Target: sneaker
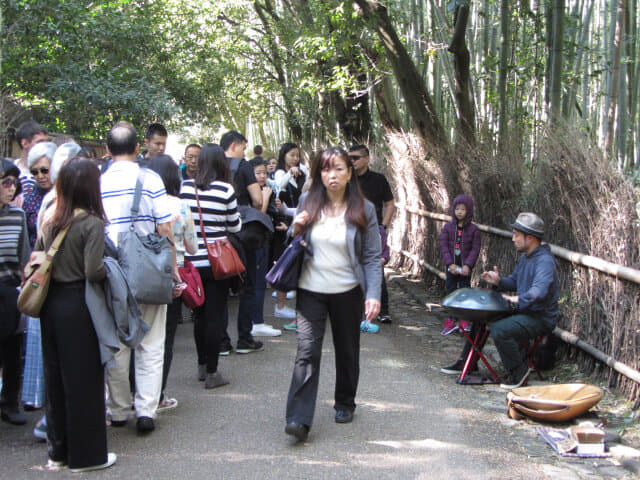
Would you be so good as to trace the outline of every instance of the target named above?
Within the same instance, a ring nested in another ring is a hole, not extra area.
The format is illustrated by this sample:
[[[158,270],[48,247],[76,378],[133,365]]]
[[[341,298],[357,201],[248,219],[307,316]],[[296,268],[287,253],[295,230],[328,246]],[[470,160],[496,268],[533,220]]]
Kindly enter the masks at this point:
[[[529,375],[533,369],[529,368],[526,363],[522,365],[522,366],[514,370],[507,378],[504,383],[500,384],[500,388],[507,390],[510,390],[526,385]]]
[[[109,452],[107,456],[107,461],[103,464],[86,467],[78,468],[70,468],[71,473],[80,473],[90,471],[100,470],[108,468],[112,466],[116,462],[117,458],[116,454]],[[149,418],[147,417],[139,417],[142,418]]]
[[[286,295],[286,299],[294,299],[296,296],[296,291],[294,290],[290,291],[288,291]],[[272,298],[277,298],[277,295],[278,291],[273,291],[272,296]]]
[[[287,331],[293,331],[293,332],[297,331],[297,321],[294,321],[294,322],[287,324],[283,325],[283,329]]]
[[[285,306],[281,309],[279,309],[276,304],[274,311],[274,314],[276,317],[288,319],[295,319],[296,317],[296,311],[286,306]]]
[[[37,439],[46,441],[47,439],[46,417],[44,415],[36,424],[33,431],[33,434]]]
[[[281,330],[273,328],[272,326],[263,323],[261,324],[254,324],[251,331],[251,336],[255,336],[274,337],[279,336],[282,334]]]
[[[391,318],[388,314],[378,315],[378,322],[384,324],[390,324],[392,323],[392,319]]]
[[[170,410],[175,408],[179,405],[177,399],[173,398],[165,397],[159,404],[156,411],[159,412]]]
[[[458,330],[458,327],[455,322],[452,318],[448,318],[445,323],[443,328],[441,332],[441,335],[445,336],[450,334]]]
[[[360,325],[360,328],[361,332],[370,333],[378,333],[379,331],[379,326],[374,324],[367,320],[363,320]]]
[[[309,431],[309,426],[305,425],[295,422],[290,422],[286,424],[285,431],[288,435],[292,435],[299,441],[303,442],[307,439]]]
[[[462,359],[458,359],[455,363],[440,369],[440,372],[447,375],[457,375],[461,374],[464,367],[465,361]],[[478,371],[477,363],[471,371],[474,372]]]
[[[468,333],[471,331],[471,327],[468,322],[464,320],[460,320],[459,323],[459,328],[463,330]]]
[[[338,423],[349,423],[353,421],[353,417],[354,415],[353,411],[345,410],[338,410],[335,415],[335,422]]]
[[[62,468],[67,466],[67,462],[63,460],[59,461],[48,459],[46,466],[46,469],[51,470],[58,470]]]
[[[219,353],[220,356],[227,356],[234,351],[230,341],[226,340],[221,343]]]
[[[136,423],[136,428],[138,433],[145,434],[152,432],[155,428],[154,420],[150,417],[146,416],[139,416]]]
[[[236,353],[241,354],[246,354],[263,350],[263,343],[259,341],[252,339],[249,340],[239,339],[237,344]]]

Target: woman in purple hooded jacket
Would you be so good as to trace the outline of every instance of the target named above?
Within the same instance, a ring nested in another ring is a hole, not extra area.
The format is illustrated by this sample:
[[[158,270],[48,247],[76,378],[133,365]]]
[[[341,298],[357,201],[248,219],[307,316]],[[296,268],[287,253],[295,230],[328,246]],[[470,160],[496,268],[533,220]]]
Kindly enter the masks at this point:
[[[454,200],[452,206],[452,221],[444,225],[440,237],[440,250],[446,269],[446,283],[447,295],[457,289],[470,287],[471,272],[479,255],[481,244],[481,238],[480,231],[476,225],[472,223],[473,215],[473,199],[467,195],[458,195]],[[459,328],[451,317],[446,320],[441,335],[448,335]],[[466,331],[470,331],[470,325],[462,319],[459,326]]]

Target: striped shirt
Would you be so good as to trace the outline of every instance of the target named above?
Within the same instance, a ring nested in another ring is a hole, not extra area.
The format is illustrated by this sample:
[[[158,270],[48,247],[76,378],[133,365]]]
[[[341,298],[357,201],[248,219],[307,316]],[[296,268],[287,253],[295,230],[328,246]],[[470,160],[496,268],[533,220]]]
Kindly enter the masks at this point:
[[[169,222],[172,216],[163,182],[157,173],[147,169],[142,169],[143,174],[143,183],[138,215],[134,220],[131,216],[131,209],[138,175],[141,170],[137,164],[131,161],[121,160],[114,163],[101,177],[101,189],[103,206],[109,223],[106,228],[108,236],[117,246],[119,233],[127,231],[133,220],[136,232],[141,235],[146,235],[156,231],[156,225]]]
[[[230,184],[219,181],[214,181],[209,185],[209,189],[205,191],[197,190],[202,213],[202,219],[206,236],[209,243],[218,238],[226,237],[227,232],[236,233],[240,231],[241,227],[240,215],[237,209],[237,202],[234,190]],[[200,216],[195,196],[195,186],[193,178],[183,181],[180,194],[180,198],[186,201],[190,207],[195,225],[198,242],[198,250],[195,255],[185,255],[185,259],[190,261],[197,267],[208,267],[209,263],[207,253],[202,236],[200,225]]]
[[[29,259],[30,251],[26,222],[26,218],[23,210],[17,207],[10,205],[4,205],[0,210],[0,282],[12,286],[19,286],[21,279],[21,270]]]

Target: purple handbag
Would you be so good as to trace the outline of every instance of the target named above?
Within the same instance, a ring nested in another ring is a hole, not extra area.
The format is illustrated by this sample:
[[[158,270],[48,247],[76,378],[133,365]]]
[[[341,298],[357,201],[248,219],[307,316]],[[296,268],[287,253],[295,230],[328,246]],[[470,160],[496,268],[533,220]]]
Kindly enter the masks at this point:
[[[304,240],[302,234],[293,240],[288,246],[265,276],[266,281],[275,289],[281,291],[286,291],[295,290],[298,285],[298,280],[300,275],[305,252],[311,255],[312,253],[308,245]]]

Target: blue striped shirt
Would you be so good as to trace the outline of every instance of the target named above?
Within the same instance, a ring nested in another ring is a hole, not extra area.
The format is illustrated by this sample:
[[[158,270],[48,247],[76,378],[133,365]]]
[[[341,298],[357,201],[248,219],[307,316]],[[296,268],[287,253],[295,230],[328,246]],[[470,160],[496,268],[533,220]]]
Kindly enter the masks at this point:
[[[155,232],[157,225],[169,222],[172,216],[163,182],[157,173],[147,169],[142,169],[144,178],[138,216],[134,219],[131,215],[131,211],[137,178],[141,169],[136,163],[124,160],[115,162],[101,177],[101,187],[103,206],[109,222],[106,228],[109,237],[117,245],[119,232],[126,232],[133,221],[137,233],[143,235]]]

